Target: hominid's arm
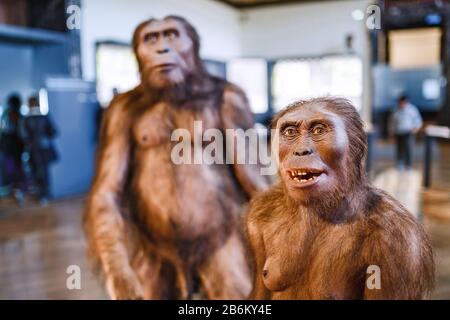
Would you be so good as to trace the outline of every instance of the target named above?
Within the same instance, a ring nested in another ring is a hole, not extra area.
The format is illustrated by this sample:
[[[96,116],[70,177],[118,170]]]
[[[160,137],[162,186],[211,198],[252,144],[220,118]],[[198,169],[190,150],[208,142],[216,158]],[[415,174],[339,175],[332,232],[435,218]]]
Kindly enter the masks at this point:
[[[227,141],[226,148],[228,153],[233,155],[233,168],[237,179],[248,196],[251,197],[256,193],[260,191],[264,191],[269,185],[267,177],[261,174],[261,160],[258,153],[258,141],[251,141],[239,139],[237,129],[245,131],[254,127],[254,120],[246,98],[243,92],[238,88],[232,85],[225,87],[224,96],[224,100],[222,110],[222,118],[224,123],[225,129],[233,129],[232,141]],[[238,140],[245,141],[245,147],[241,149],[238,143]],[[244,163],[240,163],[237,158],[241,157],[243,160],[245,155],[245,159]],[[257,161],[252,163],[248,163],[252,156]]]
[[[409,217],[405,215],[404,221],[398,221],[398,230],[389,233],[389,229],[376,232],[365,242],[371,243],[363,249],[367,264],[371,269],[367,270],[363,299],[422,299],[430,292],[433,287],[434,279],[434,266],[432,250],[430,244],[424,231],[417,221],[415,222],[413,216]],[[391,220],[400,219],[400,213],[396,217],[392,215],[385,218]]]
[[[113,101],[105,113],[103,118],[97,157],[96,171],[91,191],[88,198],[84,219],[84,224],[90,253],[105,275],[108,292],[112,298],[138,298],[140,294],[140,288],[135,275],[131,268],[127,249],[125,245],[125,224],[120,209],[122,198],[122,193],[128,165],[131,140],[130,135],[130,116],[127,111],[126,96],[120,96]]]

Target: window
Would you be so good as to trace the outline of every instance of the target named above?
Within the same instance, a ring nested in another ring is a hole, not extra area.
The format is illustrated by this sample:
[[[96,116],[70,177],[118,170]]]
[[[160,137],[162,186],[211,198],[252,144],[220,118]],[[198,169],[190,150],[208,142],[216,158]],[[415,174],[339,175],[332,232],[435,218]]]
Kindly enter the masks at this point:
[[[352,101],[357,109],[361,110],[362,99],[363,75],[363,68],[361,59],[356,56],[350,55],[348,56],[332,56],[320,58],[306,59],[287,59],[279,60],[275,63],[273,71],[272,93],[274,101],[274,111],[277,112],[285,107],[289,104],[298,100],[327,95],[344,97]]]
[[[99,102],[103,107],[107,107],[113,97],[113,91],[117,90],[120,93],[130,90],[136,86],[140,81],[137,63],[133,52],[130,46],[126,45],[105,43],[101,43],[97,48],[96,57],[97,85],[97,93]]]
[[[394,68],[400,69],[411,68],[417,68],[438,65],[441,59],[441,41],[442,33],[441,29],[437,27],[432,28],[425,28],[402,30],[396,30],[388,32],[389,46],[389,55],[390,65]]]
[[[246,94],[249,101],[250,106],[253,113],[258,114],[264,113],[268,111],[268,97],[267,86],[268,82],[267,75],[267,64],[264,59],[244,58],[242,59],[234,59],[227,64],[227,78],[230,82],[234,83],[242,88]]]

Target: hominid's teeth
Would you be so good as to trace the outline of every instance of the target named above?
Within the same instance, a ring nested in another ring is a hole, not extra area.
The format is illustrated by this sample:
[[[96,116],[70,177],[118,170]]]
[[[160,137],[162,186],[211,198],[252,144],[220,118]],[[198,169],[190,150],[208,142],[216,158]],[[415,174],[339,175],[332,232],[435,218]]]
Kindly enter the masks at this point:
[[[318,174],[310,172],[303,171],[295,169],[293,170],[288,171],[288,174],[292,177],[290,178],[296,180],[294,181],[299,181],[303,182],[310,181],[314,180],[318,175]]]

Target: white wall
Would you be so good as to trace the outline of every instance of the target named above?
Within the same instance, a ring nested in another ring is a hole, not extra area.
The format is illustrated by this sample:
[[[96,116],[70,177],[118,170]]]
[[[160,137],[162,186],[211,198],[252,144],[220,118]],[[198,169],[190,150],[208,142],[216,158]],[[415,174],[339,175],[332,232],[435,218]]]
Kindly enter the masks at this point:
[[[295,56],[313,56],[343,51],[345,35],[350,33],[354,34],[354,46],[357,52],[363,52],[364,48],[365,28],[365,22],[352,20],[352,12],[356,9],[365,10],[370,0],[350,0],[348,1],[328,1],[317,3],[293,4],[250,9],[243,11],[241,18],[242,35],[241,39],[242,53],[245,56],[284,57]]]
[[[248,9],[241,13],[241,51],[243,56],[273,58],[318,56],[328,54],[345,52],[345,36],[351,33],[354,38],[353,45],[355,52],[362,57],[364,68],[363,99],[362,116],[366,123],[370,123],[371,98],[369,42],[368,35],[365,23],[366,19],[355,21],[352,17],[352,12],[357,9],[361,10],[365,15],[367,6],[371,4],[373,0],[350,0],[346,1],[329,1],[313,3],[295,4]]]
[[[88,80],[93,80],[95,75],[95,41],[111,40],[131,42],[132,33],[138,23],[151,17],[162,18],[169,14],[181,15],[188,19],[197,29],[200,35],[202,44],[201,55],[206,58],[221,60],[227,60],[240,55],[240,36],[239,11],[218,2],[209,0],[82,0],[82,15],[81,38],[82,62],[84,78]]]
[[[214,0],[82,0],[82,27],[81,31],[83,70],[85,79],[93,80],[95,74],[94,55],[96,40],[119,40],[129,42],[135,26],[141,21],[150,17],[161,18],[168,14],[178,14],[187,18],[197,29],[200,34],[202,42],[202,57],[225,61],[240,56],[272,58],[312,56],[343,52],[345,36],[350,33],[354,35],[354,50],[363,58],[365,71],[363,106],[363,119],[370,121],[370,75],[369,44],[365,22],[352,20],[352,13],[356,8],[365,11],[371,0],[327,1],[323,2],[262,7],[240,11]]]

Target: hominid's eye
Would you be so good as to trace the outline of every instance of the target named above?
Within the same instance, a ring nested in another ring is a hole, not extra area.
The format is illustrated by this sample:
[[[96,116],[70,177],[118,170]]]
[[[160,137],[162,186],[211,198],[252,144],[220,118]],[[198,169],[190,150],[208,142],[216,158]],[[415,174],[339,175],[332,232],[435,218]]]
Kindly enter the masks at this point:
[[[293,137],[297,134],[297,130],[296,127],[292,126],[289,126],[285,128],[282,131],[282,135],[286,136],[287,137]]]
[[[315,124],[311,130],[312,134],[317,135],[323,134],[324,133],[326,128],[325,127],[324,125],[320,124],[316,124],[316,126]]]
[[[174,30],[169,30],[165,33],[165,37],[169,40],[173,40],[179,36],[178,31]]]
[[[150,43],[152,44],[157,42],[158,38],[158,34],[154,33],[148,33],[144,35],[143,39],[145,43]]]

